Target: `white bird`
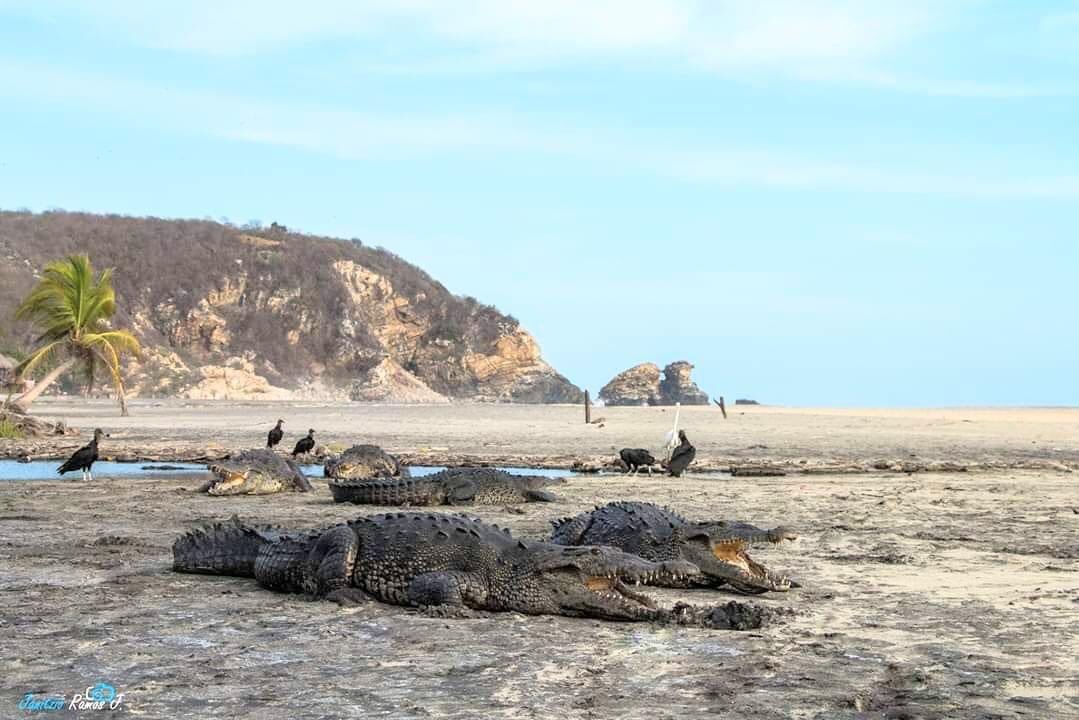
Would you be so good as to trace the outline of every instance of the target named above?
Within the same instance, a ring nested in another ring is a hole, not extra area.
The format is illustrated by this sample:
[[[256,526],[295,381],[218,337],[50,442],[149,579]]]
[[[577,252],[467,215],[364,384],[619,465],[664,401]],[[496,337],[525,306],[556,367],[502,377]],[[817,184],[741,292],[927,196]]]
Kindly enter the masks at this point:
[[[674,420],[673,428],[666,434],[664,442],[665,456],[665,462],[669,462],[671,454],[675,448],[679,446],[680,442],[678,434],[678,428],[680,408],[680,401],[676,405],[676,412]]]

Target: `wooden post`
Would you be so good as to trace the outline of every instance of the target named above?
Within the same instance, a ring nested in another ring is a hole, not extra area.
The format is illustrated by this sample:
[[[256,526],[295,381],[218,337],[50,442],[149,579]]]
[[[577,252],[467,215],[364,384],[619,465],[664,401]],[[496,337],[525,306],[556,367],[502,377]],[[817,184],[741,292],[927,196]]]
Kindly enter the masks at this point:
[[[585,420],[586,424],[591,424],[591,404],[589,391],[585,390],[584,400],[585,408]]]
[[[718,404],[725,420],[727,417],[727,413],[725,408],[725,404],[723,396],[720,396]]]

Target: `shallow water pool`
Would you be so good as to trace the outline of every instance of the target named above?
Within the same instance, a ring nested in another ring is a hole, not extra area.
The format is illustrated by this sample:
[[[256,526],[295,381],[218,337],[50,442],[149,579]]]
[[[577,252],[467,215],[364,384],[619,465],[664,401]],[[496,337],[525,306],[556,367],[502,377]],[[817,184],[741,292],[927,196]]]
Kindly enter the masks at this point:
[[[111,477],[138,478],[199,474],[207,472],[206,464],[175,462],[115,462],[99,461],[94,464],[93,472],[97,478]],[[8,459],[0,461],[0,481],[41,480],[66,479],[77,480],[81,479],[81,472],[70,472],[62,476],[56,475],[56,469],[62,464],[62,460],[36,460],[26,463]],[[539,475],[553,478],[570,476],[574,474],[567,470],[538,469],[504,467],[500,469],[516,474]],[[441,466],[409,466],[412,477],[420,477],[446,469]],[[300,465],[304,473],[311,478],[323,478],[322,464]]]

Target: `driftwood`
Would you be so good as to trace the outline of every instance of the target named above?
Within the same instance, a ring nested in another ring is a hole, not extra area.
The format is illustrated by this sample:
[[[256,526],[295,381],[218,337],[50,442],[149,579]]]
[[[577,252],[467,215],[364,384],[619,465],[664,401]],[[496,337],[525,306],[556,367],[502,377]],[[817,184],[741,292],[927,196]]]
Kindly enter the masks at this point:
[[[745,465],[741,466],[730,466],[730,472],[733,477],[775,477],[784,476],[788,473],[780,468],[774,466],[762,465]]]
[[[713,400],[717,406],[721,409],[724,419],[727,419],[727,411],[726,411],[724,398],[723,396],[719,396],[718,400],[714,399]]]
[[[13,406],[5,405],[0,407],[0,424],[12,428],[20,436],[26,438],[73,435],[78,433],[70,429],[62,421],[56,423],[44,421],[29,415]]]

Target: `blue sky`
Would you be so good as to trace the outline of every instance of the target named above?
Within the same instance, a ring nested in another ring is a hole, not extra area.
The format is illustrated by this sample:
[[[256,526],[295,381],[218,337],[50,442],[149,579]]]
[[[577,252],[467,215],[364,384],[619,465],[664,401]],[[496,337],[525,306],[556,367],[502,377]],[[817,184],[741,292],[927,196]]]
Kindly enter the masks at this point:
[[[701,387],[711,393],[791,405],[1079,404],[1079,2],[748,0],[343,1],[0,2],[0,206],[278,222],[309,232],[360,238],[412,260],[453,289],[513,313],[538,338],[549,361],[576,382],[595,391],[615,373],[638,362],[690,359]]]

